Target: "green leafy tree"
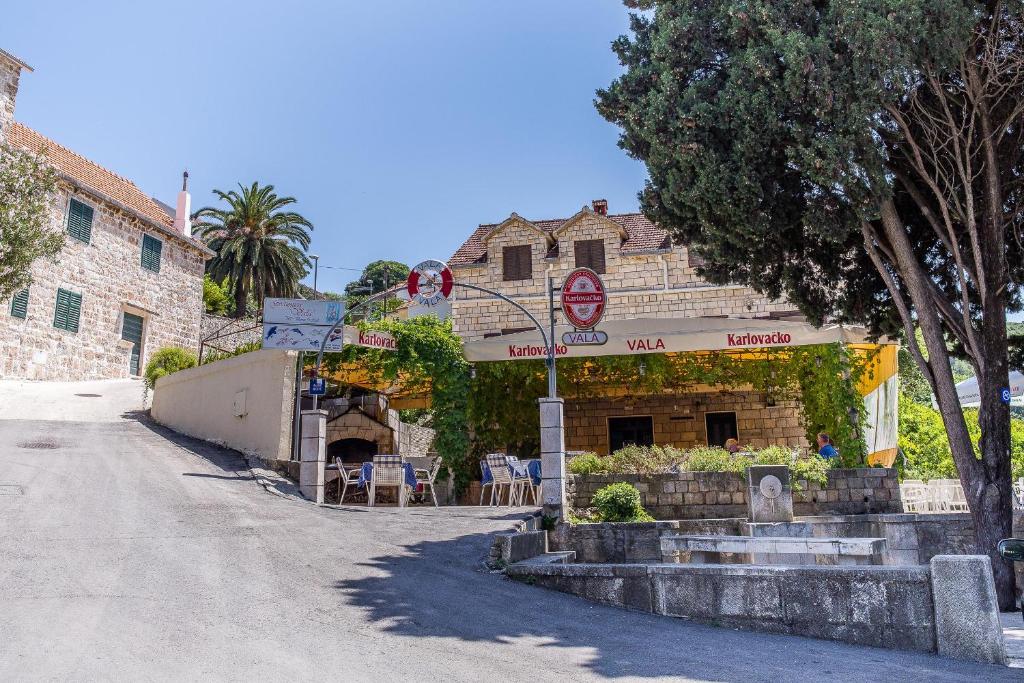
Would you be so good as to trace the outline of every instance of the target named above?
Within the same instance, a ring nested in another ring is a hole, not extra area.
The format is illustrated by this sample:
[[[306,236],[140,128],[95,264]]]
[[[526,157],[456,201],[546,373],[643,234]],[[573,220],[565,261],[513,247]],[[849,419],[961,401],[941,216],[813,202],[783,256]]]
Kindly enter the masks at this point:
[[[277,196],[272,185],[261,186],[255,182],[250,186],[227,192],[214,189],[214,193],[227,207],[204,207],[194,214],[196,233],[217,255],[207,264],[207,271],[217,283],[227,279],[235,302],[234,317],[245,317],[250,294],[260,309],[265,297],[295,297],[300,279],[306,275],[310,262],[306,255],[310,242],[311,223],[298,213],[286,209],[297,202],[295,198]]]
[[[44,155],[36,155],[0,144],[0,300],[7,300],[16,292],[31,285],[31,265],[40,258],[54,259],[64,246],[64,232],[49,228],[51,203],[56,185],[56,173],[46,162]]]
[[[1010,346],[1009,353],[1009,365],[1011,369],[1024,373],[1024,323],[1012,323],[1008,325],[1008,337]]]
[[[377,260],[367,265],[358,279],[349,283],[345,289],[347,305],[350,309],[370,296],[378,294],[403,282],[408,278],[410,267],[398,261]],[[376,312],[390,312],[396,309],[401,305],[400,301],[394,298],[388,297],[382,303],[372,305]],[[364,311],[362,317],[368,316],[372,311]]]
[[[234,303],[226,283],[218,284],[206,273],[203,283],[203,297],[205,312],[212,315],[225,316],[232,312],[234,307]]]
[[[785,295],[813,320],[867,324],[874,333],[907,336],[920,327],[927,355],[911,343],[909,350],[935,396],[969,502],[980,550],[992,558],[1001,607],[1013,606],[1013,570],[994,552],[997,541],[1011,533],[1010,413],[997,394],[1008,378],[1006,310],[1019,310],[1024,266],[1024,240],[1021,236],[1024,123],[1024,23],[1021,0],[974,2],[962,0],[820,0],[812,3],[783,0],[629,0],[627,5],[653,11],[632,16],[632,35],[613,44],[626,72],[597,96],[600,113],[623,128],[620,146],[646,163],[650,178],[641,196],[644,212],[706,259],[700,273],[716,283],[739,282],[774,297]],[[971,437],[956,396],[947,343],[960,347],[981,382],[980,458],[975,458]]]

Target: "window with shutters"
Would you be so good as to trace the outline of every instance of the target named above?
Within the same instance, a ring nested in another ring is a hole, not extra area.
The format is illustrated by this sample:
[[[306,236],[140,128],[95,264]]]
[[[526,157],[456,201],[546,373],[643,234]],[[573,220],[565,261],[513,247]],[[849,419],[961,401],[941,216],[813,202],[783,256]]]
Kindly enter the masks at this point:
[[[82,295],[63,289],[58,289],[55,312],[54,323],[54,327],[76,333],[79,331],[79,325],[81,309]]]
[[[605,245],[603,239],[593,239],[591,240],[580,240],[574,242],[575,261],[576,268],[583,267],[589,268],[600,274],[606,273],[605,264]]]
[[[88,244],[91,238],[91,229],[94,212],[93,208],[84,203],[72,198],[69,205],[67,230],[70,235],[76,239]]]
[[[13,298],[11,303],[10,314],[14,317],[25,319],[27,316],[27,308],[28,304],[29,290],[25,288],[16,293]]]
[[[141,263],[144,268],[158,273],[160,270],[162,246],[161,241],[148,235],[143,235]]]
[[[532,247],[529,245],[522,245],[518,246],[503,247],[503,280],[508,281],[532,279]]]

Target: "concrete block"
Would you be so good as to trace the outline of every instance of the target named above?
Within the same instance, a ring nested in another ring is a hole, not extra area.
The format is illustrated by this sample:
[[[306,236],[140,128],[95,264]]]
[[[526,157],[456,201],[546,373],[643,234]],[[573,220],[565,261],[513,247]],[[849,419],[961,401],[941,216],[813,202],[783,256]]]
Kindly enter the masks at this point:
[[[535,531],[533,532],[509,533],[497,534],[495,540],[500,552],[500,558],[507,564],[523,561],[547,553],[547,531]]]
[[[932,558],[930,563],[932,589],[934,600],[937,650],[940,655],[961,659],[998,664],[1006,664],[1006,655],[990,559],[981,555],[956,556],[952,555],[940,555]]]

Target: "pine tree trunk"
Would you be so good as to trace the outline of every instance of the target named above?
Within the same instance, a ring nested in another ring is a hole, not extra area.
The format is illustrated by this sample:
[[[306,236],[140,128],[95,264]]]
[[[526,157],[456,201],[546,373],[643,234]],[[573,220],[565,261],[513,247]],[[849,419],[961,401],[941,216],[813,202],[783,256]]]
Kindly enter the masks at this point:
[[[980,447],[983,458],[980,462],[976,457],[953,380],[949,354],[939,317],[930,299],[927,276],[918,263],[894,205],[889,200],[881,205],[881,222],[916,311],[928,353],[927,369],[933,379],[932,387],[947,434],[950,448],[967,498],[976,538],[977,553],[990,556],[1000,609],[1013,610],[1015,603],[1015,577],[1011,566],[1000,558],[995,550],[997,542],[1011,534],[1012,506],[1009,451],[1010,441],[1008,407],[1001,403],[998,392],[1008,379],[1005,324],[1005,298],[998,286],[993,287],[985,305],[981,352],[985,359],[984,370],[978,377],[981,400],[979,415],[982,432]]]
[[[979,413],[981,465],[978,480],[968,481],[961,473],[961,478],[973,519],[979,552],[988,555],[991,560],[1000,609],[1006,611],[1015,610],[1015,579],[1012,563],[1002,559],[995,550],[998,540],[1012,536],[1012,478],[1010,453],[1011,443],[1009,406],[1002,401],[1000,390],[1008,385],[1009,370],[1006,350],[1007,346],[1005,330],[1005,301],[995,286],[990,285],[992,302],[987,302],[984,313],[985,321],[980,340],[985,361],[982,371],[978,375],[980,400]]]

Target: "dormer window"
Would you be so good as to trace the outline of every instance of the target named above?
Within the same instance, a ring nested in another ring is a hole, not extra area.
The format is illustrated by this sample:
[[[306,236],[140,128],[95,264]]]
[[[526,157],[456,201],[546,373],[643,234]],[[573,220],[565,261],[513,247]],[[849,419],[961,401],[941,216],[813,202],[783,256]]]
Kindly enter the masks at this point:
[[[528,245],[504,247],[502,253],[503,281],[532,280],[532,247]]]
[[[583,267],[589,268],[599,274],[603,274],[606,272],[605,259],[605,245],[603,239],[592,239],[590,240],[579,240],[574,242],[575,264],[576,268]]]

